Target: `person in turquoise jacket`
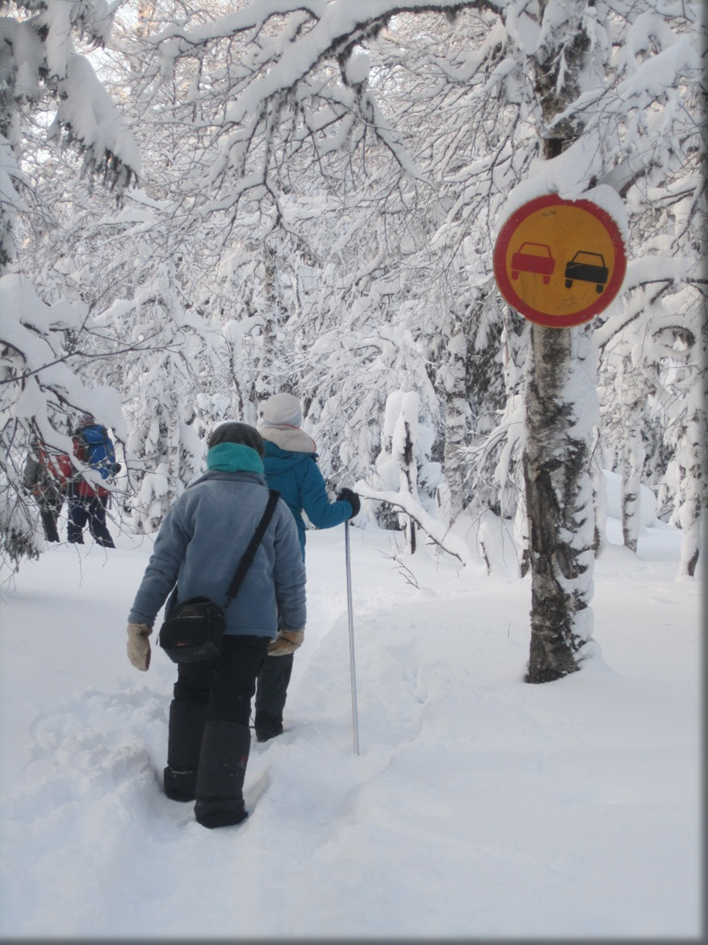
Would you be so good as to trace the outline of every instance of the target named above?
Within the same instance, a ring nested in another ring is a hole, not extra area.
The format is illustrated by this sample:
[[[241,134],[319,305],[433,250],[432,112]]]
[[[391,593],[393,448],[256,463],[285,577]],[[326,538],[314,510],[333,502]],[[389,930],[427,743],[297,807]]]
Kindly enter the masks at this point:
[[[360,509],[360,500],[352,490],[344,488],[338,493],[336,502],[330,502],[324,478],[317,464],[316,444],[312,438],[301,429],[302,411],[298,399],[288,392],[281,392],[271,397],[263,406],[260,432],[265,444],[264,471],[269,488],[277,490],[290,509],[296,522],[303,560],[305,560],[306,530],[303,511],[314,528],[332,528],[357,515]],[[293,653],[265,660],[259,673],[256,694],[254,723],[257,740],[263,742],[283,733],[283,712],[293,665]]]

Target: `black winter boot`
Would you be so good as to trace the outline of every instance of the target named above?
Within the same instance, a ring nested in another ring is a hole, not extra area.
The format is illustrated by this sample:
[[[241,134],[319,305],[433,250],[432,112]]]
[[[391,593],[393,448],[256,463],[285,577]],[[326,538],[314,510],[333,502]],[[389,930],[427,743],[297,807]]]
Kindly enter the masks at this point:
[[[180,802],[185,802],[194,801],[196,797],[197,770],[180,771],[167,766],[164,770],[164,793],[169,799]]]
[[[213,828],[238,824],[248,816],[244,805],[243,788],[251,740],[249,727],[226,719],[207,722],[203,735],[196,789],[195,815],[198,822],[208,828]]]
[[[172,700],[169,717],[167,766],[164,770],[164,790],[167,797],[177,801],[193,801],[196,796],[197,773],[204,729],[206,723],[207,707],[206,703],[195,703]]]
[[[254,724],[256,735],[258,742],[265,742],[283,733],[283,725],[282,716],[274,716],[261,710],[256,712]]]

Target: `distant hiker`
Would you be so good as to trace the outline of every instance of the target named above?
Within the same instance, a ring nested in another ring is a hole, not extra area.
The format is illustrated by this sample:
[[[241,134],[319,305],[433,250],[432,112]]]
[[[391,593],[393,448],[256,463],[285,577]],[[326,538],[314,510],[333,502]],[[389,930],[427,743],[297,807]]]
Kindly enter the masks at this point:
[[[106,513],[110,492],[94,480],[88,481],[82,473],[75,473],[69,486],[68,541],[72,543],[83,544],[83,529],[88,524],[90,532],[98,545],[111,548],[116,547],[106,524]],[[122,467],[116,462],[114,445],[105,427],[97,423],[92,415],[86,414],[81,419],[73,437],[74,455],[84,464],[99,474],[105,481],[115,475]]]
[[[52,542],[60,542],[57,526],[58,518],[64,502],[66,488],[73,470],[67,456],[60,454],[51,454],[36,435],[32,440],[23,471],[23,486],[30,492],[38,505],[46,540]]]
[[[280,499],[236,597],[227,606],[222,655],[208,662],[178,663],[178,676],[170,709],[164,789],[169,798],[180,801],[196,800],[195,815],[198,822],[209,829],[239,823],[247,816],[242,793],[251,739],[249,720],[258,671],[268,652],[281,645],[298,645],[303,640],[306,618],[305,571],[295,523],[285,503]],[[136,668],[147,671],[150,661],[149,636],[157,613],[177,584],[176,603],[202,596],[221,604],[237,566],[258,525],[269,496],[263,469],[264,443],[256,428],[231,420],[218,426],[208,438],[207,473],[188,487],[171,508],[159,531],[152,555],[128,618],[128,657]]]
[[[281,392],[268,399],[263,407],[260,431],[265,443],[264,469],[269,487],[278,490],[290,509],[296,521],[303,561],[305,560],[305,524],[302,514],[303,510],[314,527],[324,529],[333,527],[357,515],[360,510],[360,501],[356,493],[347,488],[341,489],[335,502],[331,503],[327,494],[325,480],[317,464],[316,444],[312,438],[301,429],[302,413],[298,399],[289,393]],[[293,654],[298,645],[284,646],[269,655],[281,657],[266,660],[259,674],[255,705],[255,732],[260,743],[283,733],[283,713],[293,666]]]

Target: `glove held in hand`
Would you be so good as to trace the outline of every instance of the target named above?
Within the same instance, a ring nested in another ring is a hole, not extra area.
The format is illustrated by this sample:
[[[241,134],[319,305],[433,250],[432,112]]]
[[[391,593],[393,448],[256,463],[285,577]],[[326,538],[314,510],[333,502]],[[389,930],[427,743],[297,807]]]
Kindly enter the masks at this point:
[[[140,671],[145,671],[149,668],[151,656],[151,650],[148,638],[152,632],[152,628],[145,624],[141,624],[129,623],[127,627],[128,638],[127,649],[128,657],[132,665]]]
[[[268,656],[281,656],[288,655],[292,653],[301,646],[304,639],[304,630],[279,630],[277,638],[268,646]]]
[[[357,516],[360,510],[361,506],[360,500],[358,495],[350,489],[344,488],[340,490],[337,496],[337,501],[345,500],[352,506],[352,514],[351,519]]]

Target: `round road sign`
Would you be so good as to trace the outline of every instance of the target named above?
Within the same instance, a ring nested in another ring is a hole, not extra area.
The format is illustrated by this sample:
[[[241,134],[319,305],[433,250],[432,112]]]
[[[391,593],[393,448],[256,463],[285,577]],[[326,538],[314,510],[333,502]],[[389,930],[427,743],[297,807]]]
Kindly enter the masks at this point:
[[[618,226],[609,214],[599,206],[587,200],[567,201],[553,194],[534,199],[520,207],[503,225],[496,242],[494,252],[494,275],[501,294],[510,305],[529,320],[548,327],[571,327],[588,321],[606,308],[619,292],[626,270],[625,248]]]

